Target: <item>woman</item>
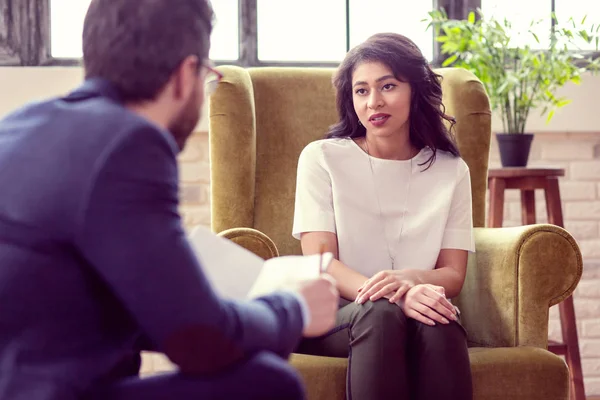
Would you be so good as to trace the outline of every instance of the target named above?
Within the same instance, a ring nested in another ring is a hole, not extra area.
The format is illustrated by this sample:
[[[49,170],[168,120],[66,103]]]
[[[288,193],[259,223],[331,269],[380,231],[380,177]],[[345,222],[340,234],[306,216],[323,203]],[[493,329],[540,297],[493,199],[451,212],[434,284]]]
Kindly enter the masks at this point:
[[[454,123],[454,119],[443,112],[440,80],[414,43],[402,35],[388,33],[375,35],[349,52],[334,77],[339,122],[331,127],[326,139],[310,143],[299,158],[293,236],[301,240],[303,254],[316,254],[322,244],[336,256],[328,271],[336,280],[343,301],[338,312],[336,328],[319,338],[304,340],[297,351],[305,353],[348,358],[347,393],[349,399],[472,399],[471,377],[465,332],[458,320],[458,311],[449,300],[459,294],[465,278],[468,252],[474,250],[469,172],[444,122]]]

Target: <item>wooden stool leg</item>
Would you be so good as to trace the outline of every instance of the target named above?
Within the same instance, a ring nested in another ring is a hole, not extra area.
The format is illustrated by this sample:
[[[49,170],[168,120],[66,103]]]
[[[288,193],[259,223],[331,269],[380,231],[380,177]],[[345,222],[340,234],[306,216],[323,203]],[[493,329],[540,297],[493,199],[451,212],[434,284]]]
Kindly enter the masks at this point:
[[[586,400],[582,368],[579,348],[575,313],[573,300],[572,296],[570,296],[559,304],[559,311],[563,341],[566,345],[566,362],[569,368],[571,377],[571,391],[570,398],[574,400]]]
[[[570,371],[571,377],[571,393],[570,398],[574,400],[585,400],[585,392],[577,332],[576,318],[572,295],[559,304],[559,311],[563,341],[566,345],[566,361]],[[548,223],[564,227],[560,196],[559,186],[557,178],[547,178],[545,194],[547,206]]]
[[[490,178],[488,182],[489,190],[489,204],[488,223],[488,227],[502,227],[503,221],[504,200],[505,180],[498,178]]]
[[[546,181],[545,197],[546,201],[548,221],[551,224],[558,225],[556,226],[564,227],[559,187],[558,178],[554,177],[549,177]]]
[[[535,194],[534,190],[521,190],[521,195],[522,223],[525,225],[535,224],[536,220],[535,205]]]

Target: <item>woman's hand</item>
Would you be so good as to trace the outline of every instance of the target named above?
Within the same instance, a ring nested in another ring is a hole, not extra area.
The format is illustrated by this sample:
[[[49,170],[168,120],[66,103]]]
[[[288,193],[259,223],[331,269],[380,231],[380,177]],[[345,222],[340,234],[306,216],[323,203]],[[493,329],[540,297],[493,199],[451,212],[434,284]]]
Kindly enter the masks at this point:
[[[414,286],[408,290],[403,301],[400,305],[406,316],[431,326],[435,326],[435,321],[445,324],[451,323],[449,320],[457,321],[456,311],[453,305],[446,299],[443,287],[429,284],[421,284]]]
[[[390,270],[377,273],[363,284],[358,290],[359,294],[356,300],[357,304],[363,304],[366,300],[375,301],[381,298],[387,298],[390,303],[396,304],[402,308],[406,316],[431,326],[437,322],[447,324],[452,320],[457,320],[455,307],[446,299],[444,287],[431,284],[417,284],[418,280],[417,272],[409,270]]]
[[[410,271],[394,270],[390,270],[377,273],[363,284],[358,290],[358,295],[355,301],[359,304],[363,304],[366,300],[375,301],[383,297],[388,298],[390,303],[397,303],[411,288],[415,286],[415,280]]]

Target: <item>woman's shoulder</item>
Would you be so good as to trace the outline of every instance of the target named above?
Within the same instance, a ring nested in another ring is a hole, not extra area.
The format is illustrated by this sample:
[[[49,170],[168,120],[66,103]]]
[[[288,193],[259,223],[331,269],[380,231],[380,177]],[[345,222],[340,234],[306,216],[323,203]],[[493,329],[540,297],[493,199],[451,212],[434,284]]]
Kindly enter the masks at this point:
[[[469,169],[466,163],[461,156],[457,156],[447,151],[442,150],[438,150],[437,152],[440,159],[441,160],[448,165],[456,165],[457,167]]]
[[[458,178],[462,176],[470,170],[466,162],[459,156],[457,156],[447,151],[441,150],[436,151],[435,161],[432,166],[432,170],[443,171],[456,171],[457,177]],[[427,147],[423,152],[423,157],[427,165],[429,158],[433,155],[433,151]]]
[[[347,153],[350,148],[354,145],[352,139],[346,138],[330,138],[326,139],[321,139],[311,142],[304,147],[301,153],[301,158],[318,159],[322,159],[326,155],[337,154],[341,152]]]

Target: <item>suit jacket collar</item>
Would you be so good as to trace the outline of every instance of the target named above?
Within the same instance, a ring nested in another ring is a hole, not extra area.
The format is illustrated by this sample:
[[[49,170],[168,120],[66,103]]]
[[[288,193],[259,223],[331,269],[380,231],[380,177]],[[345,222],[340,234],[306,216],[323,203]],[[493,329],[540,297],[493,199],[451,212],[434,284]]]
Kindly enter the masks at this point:
[[[83,100],[96,97],[104,97],[119,103],[123,102],[119,94],[118,90],[114,84],[107,80],[102,78],[91,78],[86,80],[85,80],[83,84],[72,92],[65,98],[68,100]]]
[[[108,80],[100,78],[92,78],[84,81],[82,85],[66,96],[65,100],[70,101],[80,101],[92,98],[99,97],[106,98],[114,102],[122,105],[123,102],[116,86]],[[163,132],[175,154],[178,154],[181,150],[172,135],[166,131],[152,123],[153,126]]]

